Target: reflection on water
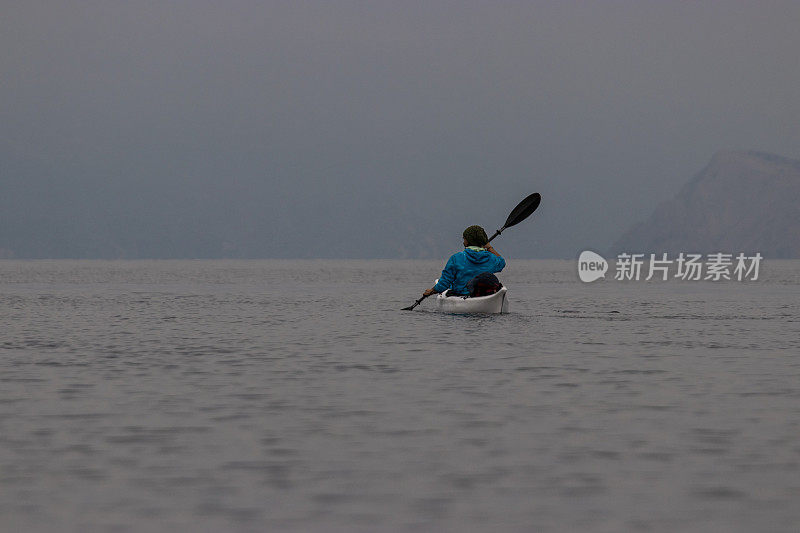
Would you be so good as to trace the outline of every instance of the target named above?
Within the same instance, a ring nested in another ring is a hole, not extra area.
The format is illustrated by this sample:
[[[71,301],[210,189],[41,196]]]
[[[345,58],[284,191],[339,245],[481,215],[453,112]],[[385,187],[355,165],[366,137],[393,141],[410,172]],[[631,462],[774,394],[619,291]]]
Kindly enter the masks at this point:
[[[571,261],[513,261],[500,278],[509,288],[512,314],[499,316],[458,316],[433,313],[429,304],[401,313],[438,274],[440,263],[400,261],[1,262],[0,272],[0,529],[35,531],[162,531],[172,527],[200,531],[370,531],[379,530],[796,531],[800,523],[800,328],[800,262],[766,262],[762,281],[751,283],[579,283]]]

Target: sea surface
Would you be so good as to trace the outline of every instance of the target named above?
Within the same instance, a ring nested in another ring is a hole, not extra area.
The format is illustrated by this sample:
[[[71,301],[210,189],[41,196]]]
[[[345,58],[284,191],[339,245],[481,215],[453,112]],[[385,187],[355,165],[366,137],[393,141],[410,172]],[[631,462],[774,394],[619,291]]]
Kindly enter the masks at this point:
[[[0,261],[0,531],[52,532],[261,531],[513,531],[798,532],[800,522],[800,262],[764,260],[758,282],[579,282],[574,261],[510,261],[501,279],[509,289],[510,315],[464,316],[436,314],[428,301],[412,312],[401,311],[438,277],[442,261]]]

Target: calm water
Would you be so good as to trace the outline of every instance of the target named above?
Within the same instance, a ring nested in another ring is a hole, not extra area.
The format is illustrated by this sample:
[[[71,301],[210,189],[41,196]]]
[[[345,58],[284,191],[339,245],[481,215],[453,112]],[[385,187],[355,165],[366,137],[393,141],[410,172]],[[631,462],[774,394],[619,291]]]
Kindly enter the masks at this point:
[[[501,316],[451,316],[432,313],[425,304],[413,312],[402,312],[439,273],[441,262],[355,261],[0,262],[0,530],[51,531],[742,531],[799,531],[800,520],[800,262],[765,261],[759,282],[604,282],[580,284],[572,261],[512,261],[501,278],[508,287],[512,314]]]

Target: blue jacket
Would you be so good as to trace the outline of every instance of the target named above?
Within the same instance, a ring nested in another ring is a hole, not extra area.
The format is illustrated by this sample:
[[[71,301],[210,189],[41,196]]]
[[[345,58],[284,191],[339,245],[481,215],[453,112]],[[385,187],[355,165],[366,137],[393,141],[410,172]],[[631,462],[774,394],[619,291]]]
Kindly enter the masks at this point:
[[[494,273],[502,271],[506,264],[505,260],[485,250],[477,251],[467,248],[462,251],[454,254],[449,258],[438,282],[434,287],[435,292],[443,292],[448,288],[459,294],[464,294],[468,293],[466,286],[469,281],[480,273],[487,272]]]

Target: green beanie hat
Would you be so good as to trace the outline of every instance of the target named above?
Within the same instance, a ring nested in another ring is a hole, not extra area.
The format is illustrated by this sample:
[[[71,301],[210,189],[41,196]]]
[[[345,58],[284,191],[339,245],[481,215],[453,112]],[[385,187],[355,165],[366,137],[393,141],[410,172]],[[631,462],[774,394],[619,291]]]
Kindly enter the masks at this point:
[[[467,242],[467,246],[473,246],[484,247],[488,242],[488,238],[486,233],[482,226],[474,225],[465,229],[463,233],[463,237]]]

